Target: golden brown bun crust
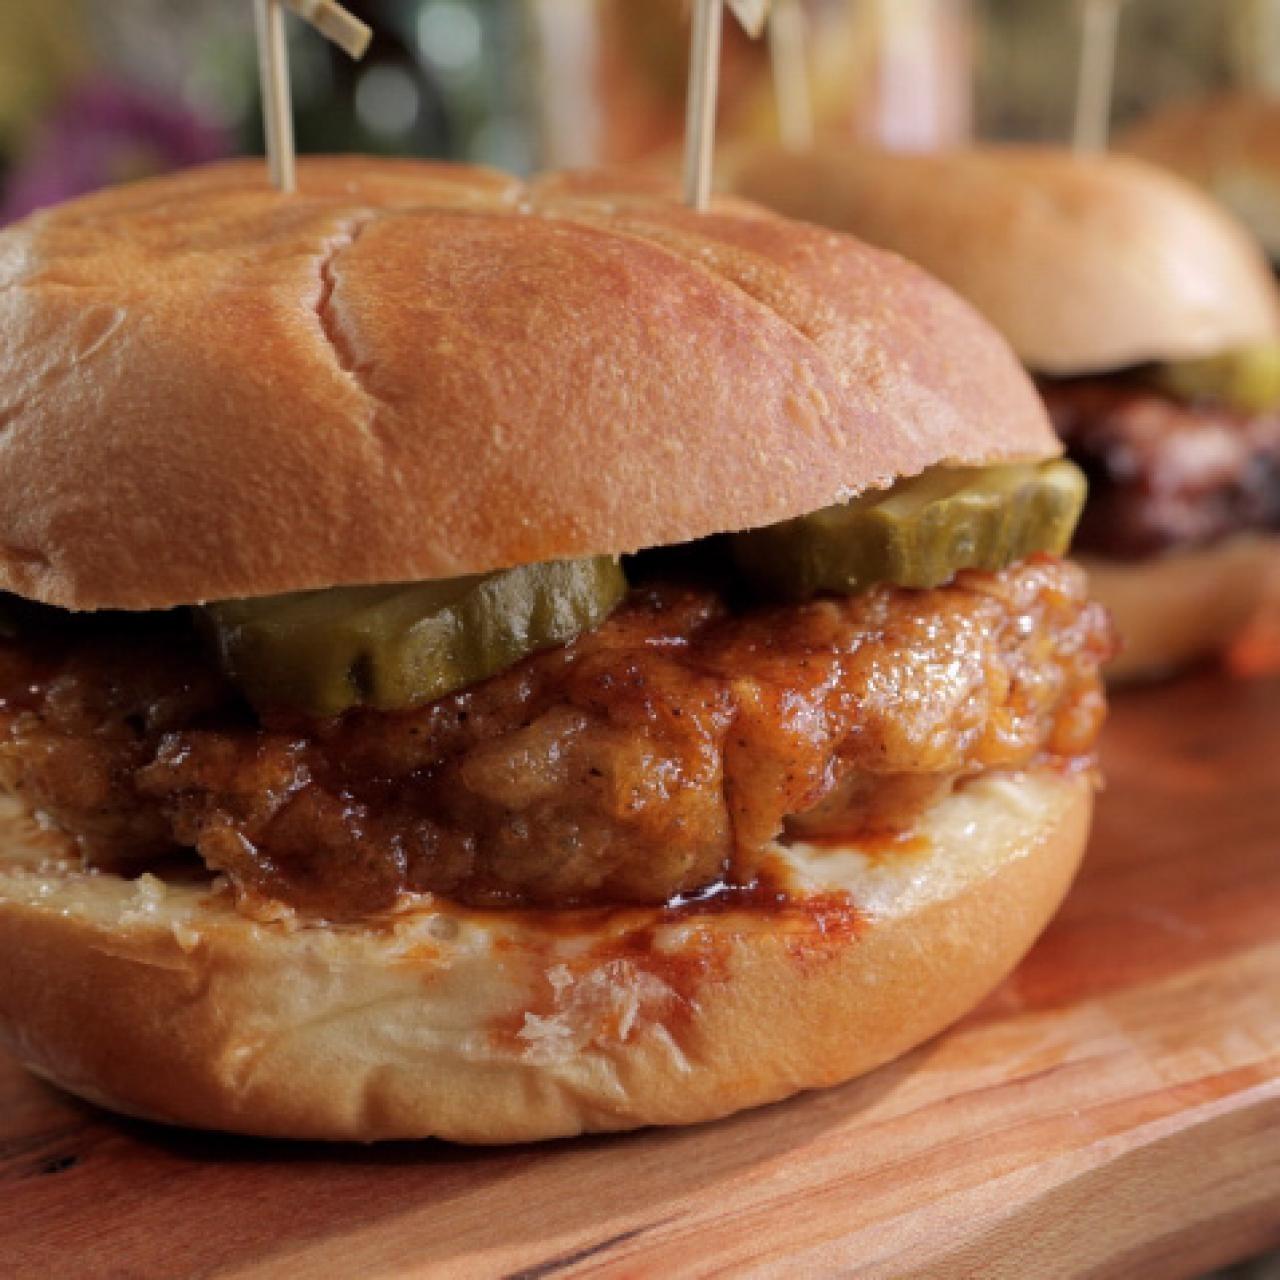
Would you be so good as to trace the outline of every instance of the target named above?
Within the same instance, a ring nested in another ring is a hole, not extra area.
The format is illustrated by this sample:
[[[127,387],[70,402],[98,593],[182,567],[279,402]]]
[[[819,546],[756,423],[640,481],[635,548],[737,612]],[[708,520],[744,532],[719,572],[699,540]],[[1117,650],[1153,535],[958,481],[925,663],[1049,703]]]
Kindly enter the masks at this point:
[[[379,932],[253,924],[197,889],[34,868],[38,839],[29,823],[7,817],[0,871],[0,1041],[36,1070],[76,1093],[119,1110],[178,1124],[273,1136],[365,1140],[435,1136],[466,1142],[508,1142],[640,1126],[697,1122],[853,1077],[908,1050],[969,1010],[1015,965],[1056,909],[1076,869],[1086,838],[1092,798],[1088,779],[1045,773],[981,781],[934,809],[927,850],[875,856],[838,876],[860,905],[851,913],[841,899],[791,917],[756,911],[705,913],[663,927],[652,909],[593,919],[578,936],[518,913],[505,920],[426,908]],[[810,870],[859,862],[828,849],[812,857]]]
[[[0,234],[0,424],[0,587],[70,608],[148,608],[346,583],[442,577],[552,558],[633,550],[787,518],[942,461],[970,463],[1049,456],[1058,451],[1040,404],[1004,344],[960,301],[915,269],[850,240],[731,202],[696,216],[643,177],[551,176],[530,187],[492,172],[415,161],[304,160],[296,198],[274,193],[259,162],[236,162],[109,191],[36,216]]]
[[[1280,260],[1280,100],[1241,91],[1173,103],[1138,122],[1118,140],[1118,148],[1167,168],[1211,192],[1248,225],[1273,260]]]
[[[1138,681],[1162,677],[1197,660],[1222,652],[1256,613],[1263,597],[1268,571],[1280,547],[1275,540],[1251,535],[1232,539],[1214,547],[1131,562],[1123,562],[1077,557],[1089,573],[1091,597],[1110,610],[1123,646],[1120,654],[1105,670],[1110,681]]]
[[[847,232],[912,259],[967,298],[1006,336],[1025,363],[1041,373],[1072,374],[1206,354],[1275,337],[1280,330],[1274,283],[1258,246],[1237,222],[1196,189],[1143,162],[1115,156],[1076,156],[1065,150],[1008,146],[925,154],[899,154],[831,146],[807,154],[766,148],[742,153],[730,162],[731,189],[787,214]]]

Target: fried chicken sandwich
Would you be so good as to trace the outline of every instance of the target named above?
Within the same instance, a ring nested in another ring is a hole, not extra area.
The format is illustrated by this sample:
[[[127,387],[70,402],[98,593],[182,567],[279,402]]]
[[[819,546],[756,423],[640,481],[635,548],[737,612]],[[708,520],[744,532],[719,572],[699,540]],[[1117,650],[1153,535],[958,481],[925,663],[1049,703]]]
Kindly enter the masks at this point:
[[[31,1068],[90,1100],[171,1123],[303,1138],[510,1141],[705,1119],[846,1079],[899,1055],[973,1007],[1017,962],[1055,910],[1080,860],[1089,821],[1109,624],[1063,553],[1084,496],[1029,381],[1003,342],[962,302],[911,265],[846,238],[730,201],[697,215],[639,179],[553,175],[528,184],[481,169],[349,159],[304,162],[298,196],[277,195],[256,164],[232,163],[77,200],[0,234],[0,304],[6,336],[0,447],[0,777],[7,795],[0,852],[0,1039]]]

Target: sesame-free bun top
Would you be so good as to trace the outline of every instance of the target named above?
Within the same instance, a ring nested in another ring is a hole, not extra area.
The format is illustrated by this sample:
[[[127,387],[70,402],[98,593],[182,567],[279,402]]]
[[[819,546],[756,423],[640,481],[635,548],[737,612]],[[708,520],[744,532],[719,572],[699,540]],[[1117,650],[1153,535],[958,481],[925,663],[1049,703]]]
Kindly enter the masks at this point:
[[[1280,99],[1240,91],[1175,102],[1138,121],[1116,143],[1123,150],[1170,169],[1214,194],[1249,226],[1273,260],[1280,260]]]
[[[0,587],[67,608],[149,608],[342,584],[439,578],[549,559],[627,551],[785,519],[940,462],[974,464],[1052,456],[1058,448],[1035,394],[1005,344],[961,301],[913,266],[847,238],[731,201],[696,215],[650,178],[553,174],[529,185],[488,170],[357,158],[303,160],[297,196],[273,192],[261,162],[238,161],[115,189],[43,212],[0,233]]]
[[[1065,150],[1017,146],[983,147],[930,154],[907,154],[829,145],[814,152],[789,153],[780,148],[752,150],[735,157],[729,170],[731,189],[787,214],[854,234],[916,261],[970,301],[1007,337],[1028,367],[1049,374],[1082,374],[1152,361],[1202,356],[1276,337],[1280,323],[1274,284],[1259,246],[1231,216],[1192,186],[1145,163],[1112,155],[1077,155]]]

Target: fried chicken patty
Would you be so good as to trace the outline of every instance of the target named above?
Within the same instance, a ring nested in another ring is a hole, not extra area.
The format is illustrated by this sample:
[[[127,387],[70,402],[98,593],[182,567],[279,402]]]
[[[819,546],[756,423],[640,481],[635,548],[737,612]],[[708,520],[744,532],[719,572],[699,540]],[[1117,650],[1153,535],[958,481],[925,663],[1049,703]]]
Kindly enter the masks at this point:
[[[432,891],[471,904],[659,903],[719,882],[750,883],[768,843],[787,831],[898,831],[959,778],[1040,761],[1089,762],[1105,709],[1097,670],[1113,646],[1104,612],[1087,602],[1080,570],[1043,556],[998,574],[962,573],[952,585],[925,592],[882,587],[854,597],[733,612],[714,589],[665,585],[636,590],[607,623],[572,644],[532,657],[506,673],[414,711],[355,711],[327,721],[255,716],[222,679],[184,615],[71,622],[0,646],[0,769],[5,783],[77,842],[91,866],[134,869],[178,846],[194,848],[209,867],[226,875],[247,908],[270,900],[340,919],[391,907],[402,893]]]
[[[1076,549],[1118,559],[1137,559],[1170,550],[1202,547],[1238,533],[1280,529],[1280,412],[1247,415],[1220,405],[1183,403],[1145,384],[1140,373],[1121,373],[1068,379],[1041,379],[1040,390],[1070,458],[1083,469],[1090,482],[1089,498],[1074,543]]]

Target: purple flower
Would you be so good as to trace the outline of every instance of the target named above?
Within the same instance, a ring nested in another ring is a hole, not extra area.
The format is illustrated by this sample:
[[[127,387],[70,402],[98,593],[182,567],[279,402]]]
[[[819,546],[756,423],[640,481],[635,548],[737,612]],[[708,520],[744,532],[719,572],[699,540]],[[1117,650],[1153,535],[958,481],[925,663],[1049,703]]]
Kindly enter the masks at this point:
[[[232,149],[230,136],[183,105],[116,83],[96,79],[74,88],[51,113],[31,138],[9,177],[0,207],[0,222],[22,217],[31,211],[110,184],[204,162],[226,155]]]

